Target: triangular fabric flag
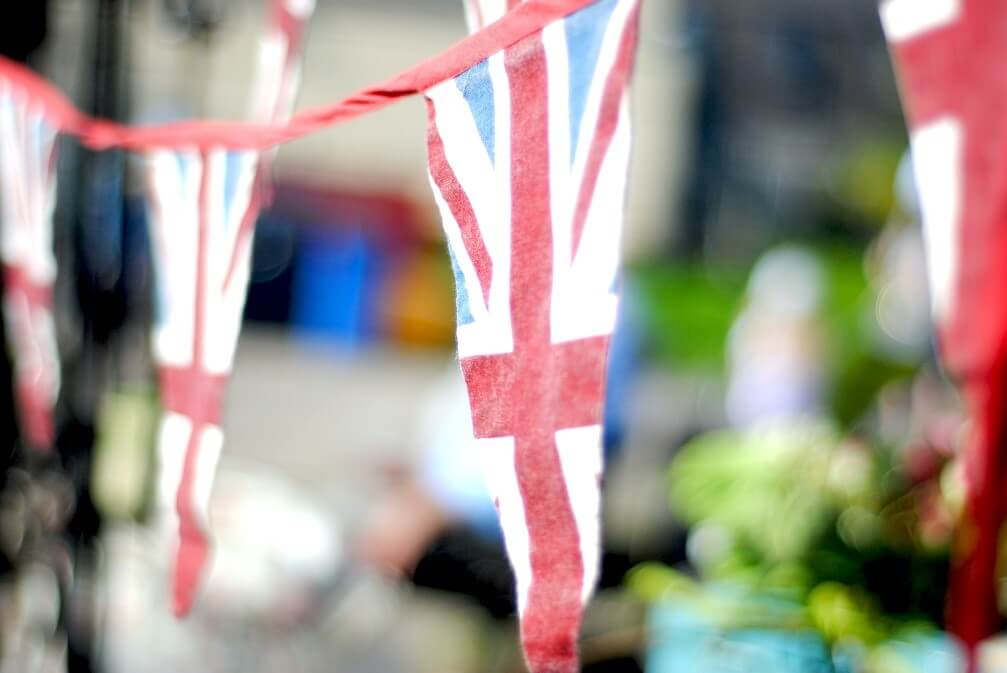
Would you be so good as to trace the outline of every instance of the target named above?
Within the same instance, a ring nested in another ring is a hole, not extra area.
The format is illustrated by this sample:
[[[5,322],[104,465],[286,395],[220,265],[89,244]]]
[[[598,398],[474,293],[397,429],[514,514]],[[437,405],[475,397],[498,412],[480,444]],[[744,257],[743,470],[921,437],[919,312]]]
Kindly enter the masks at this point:
[[[961,385],[973,424],[965,458],[967,500],[954,547],[947,627],[971,646],[999,630],[1000,619],[997,608],[996,568],[1001,526],[1004,519],[1007,458],[1007,436],[1004,425],[1007,402],[1007,143],[1007,120],[1001,112],[1007,108],[1007,83],[1001,74],[1007,54],[1007,6],[1000,0],[887,0],[880,5],[882,21],[899,76],[902,97],[911,132],[911,148],[923,216],[932,308],[943,364]]]
[[[315,6],[314,0],[270,0],[267,29],[259,44],[259,57],[252,97],[251,119],[260,122],[282,124],[290,119],[300,81],[301,58],[308,24]]]
[[[459,358],[468,390],[475,436],[474,448],[483,458],[516,579],[522,643],[532,673],[572,673],[579,670],[577,643],[584,606],[592,593],[598,572],[602,413],[609,339],[615,325],[618,299],[615,293],[630,143],[627,89],[636,46],[638,9],[637,0],[601,0],[535,32],[426,92],[429,112],[428,143],[430,178],[441,214],[456,278]]]
[[[246,224],[257,212],[254,202],[257,153],[219,150],[204,152],[164,149],[147,154],[148,197],[156,276],[155,324],[152,342],[164,411],[158,441],[160,502],[165,513],[176,512],[168,521],[177,525],[178,536],[173,575],[173,609],[177,615],[186,614],[191,608],[209,549],[207,530],[208,500],[223,442],[221,419],[224,389],[233,364],[247,287],[253,229]]]
[[[52,297],[57,268],[53,250],[53,216],[56,194],[56,138],[58,129],[46,119],[44,106],[26,95],[9,81],[0,78],[0,214],[0,257],[3,261],[4,283],[3,305],[8,339],[15,362],[15,392],[23,440],[35,450],[46,451],[51,449],[54,438],[53,412],[60,386],[60,364],[56,340]]]
[[[308,24],[315,7],[315,0],[270,0],[267,30],[260,42],[258,63],[251,101],[250,119],[267,124],[285,124],[290,120],[300,82],[301,65]],[[270,194],[269,181],[270,167],[276,148],[261,153],[260,158],[258,184],[261,204],[265,206]]]
[[[157,317],[154,332],[154,351],[165,412],[158,440],[160,505],[179,532],[172,579],[172,605],[176,615],[186,615],[191,609],[209,552],[208,501],[224,437],[220,418],[224,389],[232,367],[247,291],[254,227],[266,193],[264,159],[257,151],[229,151],[219,148],[206,151],[164,149],[147,152],[148,186],[158,286]],[[287,123],[292,110],[299,74],[303,38],[314,4],[306,0],[270,0],[268,28],[261,44],[258,77],[252,93],[253,118],[262,123]]]

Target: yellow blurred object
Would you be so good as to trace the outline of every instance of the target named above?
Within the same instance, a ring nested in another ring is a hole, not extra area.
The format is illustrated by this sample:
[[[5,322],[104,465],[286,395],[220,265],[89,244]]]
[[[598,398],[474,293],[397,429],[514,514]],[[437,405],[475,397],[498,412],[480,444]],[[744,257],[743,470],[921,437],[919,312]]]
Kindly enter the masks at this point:
[[[892,188],[901,155],[904,150],[902,146],[881,140],[873,139],[855,147],[840,166],[836,184],[838,195],[847,206],[867,224],[879,226],[886,222],[893,205],[893,193]]]
[[[450,346],[454,341],[455,319],[454,292],[449,262],[445,256],[428,252],[419,252],[402,265],[388,283],[384,299],[384,319],[391,337],[402,343],[420,346]]]
[[[113,519],[136,519],[141,517],[147,504],[153,477],[156,434],[160,411],[156,395],[148,387],[108,393],[104,398],[99,412],[92,478],[92,492],[95,505],[104,516]]]

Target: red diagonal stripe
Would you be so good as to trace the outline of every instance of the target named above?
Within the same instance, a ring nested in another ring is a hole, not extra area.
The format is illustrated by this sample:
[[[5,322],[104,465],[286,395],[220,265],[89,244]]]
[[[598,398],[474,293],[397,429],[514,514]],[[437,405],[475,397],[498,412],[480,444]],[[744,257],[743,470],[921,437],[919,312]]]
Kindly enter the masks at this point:
[[[572,228],[572,245],[571,256],[575,256],[578,249],[602,165],[616,131],[618,125],[621,102],[631,74],[638,29],[638,6],[635,6],[627,20],[619,45],[616,60],[606,79],[596,129],[593,136],[577,201]]]
[[[471,202],[461,186],[454,171],[447,160],[443,141],[437,128],[435,106],[432,100],[427,99],[428,115],[428,148],[430,172],[435,183],[460,228],[463,243],[475,269],[482,290],[484,302],[488,305],[490,286],[492,275],[492,261],[485,246]]]
[[[254,233],[262,201],[262,194],[267,182],[257,166],[249,202],[245,208],[225,275],[222,289],[223,293],[228,291],[239,263],[247,254],[247,249],[254,243]]]
[[[187,146],[262,149],[297,138],[330,125],[347,121],[428,89],[460,74],[491,55],[528,36],[539,33],[544,26],[587,6],[596,0],[526,0],[500,20],[426,60],[389,79],[361,90],[339,102],[304,111],[283,126],[213,121],[190,121],[150,126],[126,127],[107,120],[91,118],[78,110],[53,86],[24,67],[0,57],[0,74],[46,106],[46,114],[63,132],[75,134],[93,150],[115,146],[137,150],[154,148]]]

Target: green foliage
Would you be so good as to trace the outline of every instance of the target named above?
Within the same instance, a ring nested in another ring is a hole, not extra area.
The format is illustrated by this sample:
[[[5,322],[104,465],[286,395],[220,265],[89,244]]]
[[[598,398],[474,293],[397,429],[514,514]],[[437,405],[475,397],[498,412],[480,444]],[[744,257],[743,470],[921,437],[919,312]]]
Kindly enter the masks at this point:
[[[814,587],[809,593],[807,599],[807,609],[810,621],[828,642],[832,643],[848,639],[867,644],[876,644],[882,641],[886,634],[881,625],[876,604],[870,596],[861,590],[833,582],[825,582]]]
[[[690,526],[689,553],[702,581],[697,581],[658,565],[641,566],[630,577],[629,587],[645,600],[658,601],[671,598],[698,606],[706,617],[726,628],[751,625],[751,607],[768,599],[783,602],[793,607],[785,619],[759,624],[769,628],[813,628],[829,643],[854,642],[874,649],[911,624],[935,627],[940,621],[947,567],[947,548],[928,548],[920,532],[925,524],[920,512],[921,495],[933,495],[943,477],[939,474],[919,485],[908,482],[889,452],[843,436],[828,423],[804,421],[742,431],[722,430],[699,436],[682,448],[668,470],[670,504],[677,517]]]
[[[723,367],[724,347],[730,326],[740,307],[745,281],[744,273],[727,270],[711,271],[699,264],[678,264],[674,265],[655,265],[635,268],[631,272],[640,290],[647,327],[656,356],[660,361],[680,367],[720,371]]]
[[[910,669],[898,643],[930,639],[941,624],[949,554],[946,522],[954,517],[957,482],[942,447],[924,447],[935,466],[926,476],[909,464],[912,456],[885,443],[904,441],[875,431],[879,390],[896,380],[912,380],[920,363],[900,361],[879,343],[874,313],[876,300],[867,281],[861,248],[814,247],[827,281],[819,311],[826,365],[826,420],[794,422],[748,430],[721,430],[696,437],[679,451],[668,470],[669,499],[675,516],[690,527],[688,553],[698,579],[657,564],[640,565],[628,578],[628,587],[645,600],[682,602],[719,628],[812,629],[831,645],[836,656],[849,652],[868,671],[887,673]],[[713,269],[697,265],[634,268],[657,357],[680,371],[694,369],[723,373],[728,332],[745,304],[746,269]],[[861,203],[863,210],[879,213],[889,207],[879,199]]]
[[[833,508],[827,487],[830,452],[838,437],[825,425],[809,425],[761,430],[743,435],[733,431],[721,431],[701,436],[684,448],[673,463],[669,472],[669,489],[673,509],[680,518],[694,524],[705,522],[721,526],[728,534],[756,552],[760,560],[773,563],[797,559],[829,523]]]
[[[728,333],[735,319],[744,306],[747,269],[711,268],[698,263],[637,266],[630,272],[640,290],[648,335],[657,360],[681,370],[700,370],[723,374]],[[826,395],[832,417],[840,428],[849,428],[862,416],[882,386],[891,380],[909,375],[915,370],[915,363],[899,362],[878,350],[870,332],[874,299],[865,277],[862,250],[851,246],[831,245],[810,248],[822,264],[826,283],[820,314],[826,338],[827,386]]]

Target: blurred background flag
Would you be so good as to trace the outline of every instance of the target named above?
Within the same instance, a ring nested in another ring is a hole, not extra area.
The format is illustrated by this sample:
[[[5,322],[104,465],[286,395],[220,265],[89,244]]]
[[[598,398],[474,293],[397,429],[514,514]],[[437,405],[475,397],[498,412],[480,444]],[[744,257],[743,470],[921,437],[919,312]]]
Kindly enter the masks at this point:
[[[248,286],[250,258],[255,224],[265,196],[269,153],[210,151],[199,153],[176,149],[148,153],[148,186],[158,282],[154,353],[159,367],[164,416],[159,437],[160,501],[164,513],[175,509],[179,534],[173,581],[173,609],[180,616],[190,611],[208,554],[207,515],[210,491],[223,442],[220,414],[224,387],[232,369]],[[264,123],[285,123],[290,117],[296,95],[306,26],[314,8],[313,0],[270,0],[267,28],[260,43],[258,70],[252,94],[251,118]]]
[[[270,0],[269,23],[259,46],[259,62],[253,94],[251,118],[264,123],[286,123],[291,115],[300,79],[301,59],[308,22],[314,10],[314,0]]]
[[[634,0],[601,0],[543,29],[427,92],[429,170],[449,245],[456,278],[459,355],[469,394],[475,438],[473,449],[481,454],[515,571],[522,640],[528,665],[534,673],[578,671],[577,643],[583,607],[594,589],[598,563],[601,426],[608,344],[616,320],[616,284],[630,135],[626,92],[634,54],[638,5]],[[512,2],[470,2],[469,23],[474,29],[499,16]]]
[[[42,106],[21,95],[11,82],[0,79],[0,211],[2,217],[0,247],[4,269],[4,308],[9,342],[15,361],[15,388],[23,439],[35,449],[50,450],[54,437],[53,410],[60,387],[60,365],[56,342],[52,297],[57,268],[53,250],[53,215],[56,192],[56,129],[47,122]]]
[[[972,646],[999,629],[995,587],[998,540],[1004,515],[1004,384],[1007,371],[1007,270],[1003,263],[1007,250],[1007,188],[1005,144],[1007,123],[991,111],[1003,109],[1007,98],[1000,67],[1007,50],[1007,7],[995,0],[888,0],[881,5],[882,20],[900,78],[924,220],[932,314],[935,320],[944,364],[959,381],[969,404],[974,426],[966,461],[969,502],[960,525],[954,557],[948,627]]]
[[[254,152],[230,153],[220,150],[205,152],[158,150],[147,156],[149,194],[157,285],[154,355],[158,366],[164,415],[158,441],[161,505],[165,512],[176,510],[179,539],[174,572],[174,609],[177,614],[188,613],[208,552],[206,527],[208,497],[222,445],[221,414],[223,391],[233,362],[247,286],[252,230],[243,224],[254,212],[256,157]]]
[[[308,24],[315,7],[314,0],[269,0],[268,24],[259,45],[259,60],[252,94],[250,115],[253,120],[264,123],[283,124],[290,120],[300,80],[301,64]],[[258,188],[265,191],[264,197],[269,196],[268,183],[271,159],[276,154],[276,148],[262,153],[260,158]]]

